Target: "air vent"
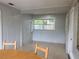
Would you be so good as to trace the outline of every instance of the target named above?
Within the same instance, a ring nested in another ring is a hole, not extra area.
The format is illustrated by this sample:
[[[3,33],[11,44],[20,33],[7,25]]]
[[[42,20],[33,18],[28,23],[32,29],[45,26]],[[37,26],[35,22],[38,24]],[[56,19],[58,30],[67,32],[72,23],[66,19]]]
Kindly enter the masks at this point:
[[[14,6],[14,4],[12,3],[7,3],[11,6]]]

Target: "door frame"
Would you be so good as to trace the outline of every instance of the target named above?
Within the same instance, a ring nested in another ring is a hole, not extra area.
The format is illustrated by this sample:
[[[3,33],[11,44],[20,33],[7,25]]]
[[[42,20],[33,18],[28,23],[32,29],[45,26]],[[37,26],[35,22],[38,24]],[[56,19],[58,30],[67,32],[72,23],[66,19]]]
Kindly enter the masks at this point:
[[[1,13],[1,9],[0,11],[0,49],[2,49],[2,22]]]

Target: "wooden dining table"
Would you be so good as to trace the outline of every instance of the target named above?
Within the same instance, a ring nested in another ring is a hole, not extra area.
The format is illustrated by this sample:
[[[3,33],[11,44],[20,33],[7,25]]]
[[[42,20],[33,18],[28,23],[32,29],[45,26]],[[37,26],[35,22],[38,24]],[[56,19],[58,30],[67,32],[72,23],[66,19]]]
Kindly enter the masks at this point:
[[[21,51],[17,50],[0,50],[0,59],[43,59],[41,57],[32,52]]]

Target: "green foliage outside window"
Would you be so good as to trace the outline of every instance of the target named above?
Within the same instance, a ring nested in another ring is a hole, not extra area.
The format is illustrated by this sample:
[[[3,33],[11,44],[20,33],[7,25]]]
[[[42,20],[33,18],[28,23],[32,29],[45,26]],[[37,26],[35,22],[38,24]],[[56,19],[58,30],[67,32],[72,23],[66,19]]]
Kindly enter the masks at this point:
[[[43,25],[44,24],[43,20],[35,20],[33,21],[34,25]]]

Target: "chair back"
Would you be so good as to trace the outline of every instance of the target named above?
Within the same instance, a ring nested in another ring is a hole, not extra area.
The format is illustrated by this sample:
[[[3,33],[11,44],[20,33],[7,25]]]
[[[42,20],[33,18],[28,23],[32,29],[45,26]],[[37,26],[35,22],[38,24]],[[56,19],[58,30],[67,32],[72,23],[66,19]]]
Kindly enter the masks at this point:
[[[7,42],[5,39],[3,42],[3,49],[6,49],[6,46],[10,46],[10,45],[14,47],[12,48],[16,50],[16,41],[11,42]]]
[[[39,46],[37,45],[39,44],[36,44],[35,49],[35,54],[37,54],[37,51],[41,51],[44,52],[45,56],[44,54],[44,59],[47,59],[48,57],[48,47],[44,48],[43,48]]]

